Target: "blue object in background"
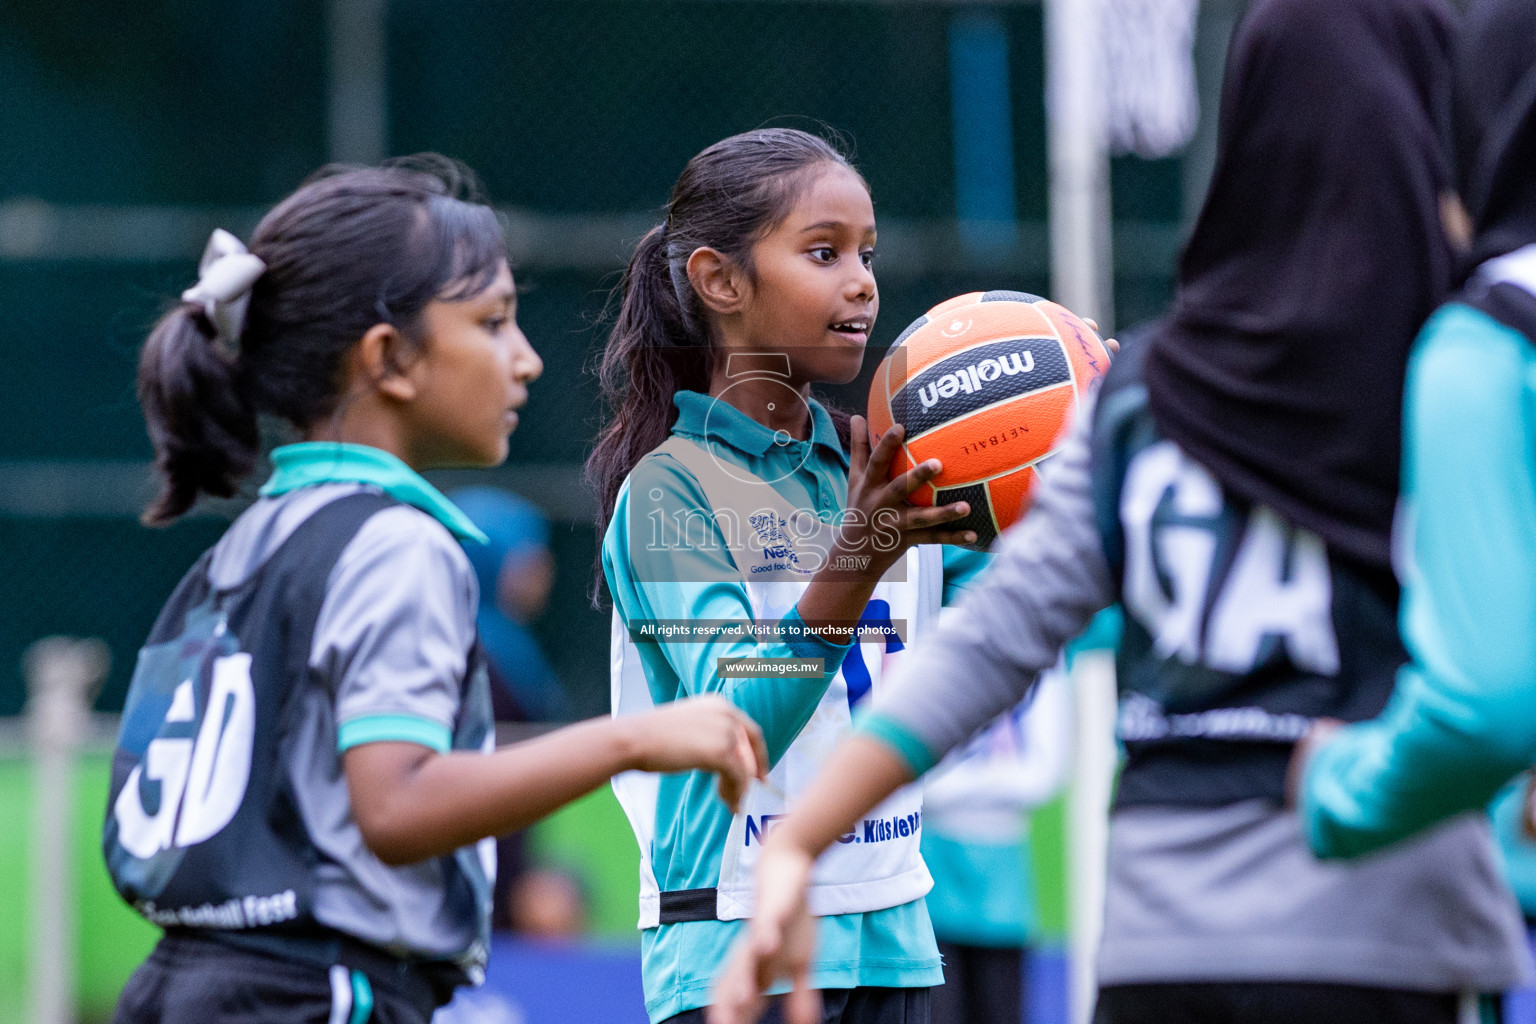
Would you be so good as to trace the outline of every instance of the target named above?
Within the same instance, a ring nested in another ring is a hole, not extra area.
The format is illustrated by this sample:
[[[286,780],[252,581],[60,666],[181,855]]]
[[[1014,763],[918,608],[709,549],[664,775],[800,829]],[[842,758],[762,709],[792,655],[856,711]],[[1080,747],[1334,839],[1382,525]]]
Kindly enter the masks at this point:
[[[1536,1024],[1536,986],[1510,991],[1504,995],[1502,1007],[1503,1014],[1502,1018],[1503,1024]],[[1536,931],[1528,930],[1527,939],[1533,955],[1536,956]]]
[[[550,944],[497,935],[493,940],[485,984],[477,989],[462,989],[454,1002],[434,1016],[433,1024],[588,1024],[593,1021],[642,1022],[646,1020],[638,949],[584,943]],[[1023,1024],[1068,1024],[1067,969],[1066,952],[1048,947],[1032,949],[1028,962],[1028,994]]]
[[[463,546],[479,581],[479,602],[477,617],[478,636],[493,666],[495,678],[508,687],[522,718],[533,721],[567,721],[574,717],[570,700],[538,643],[527,621],[505,605],[502,576],[511,561],[514,573],[524,561],[527,573],[540,574],[540,559],[551,563],[549,522],[537,506],[521,497],[495,488],[484,486],[458,489],[448,497],[487,535],[487,543],[464,542]],[[533,599],[539,608],[529,610],[525,618],[537,618],[548,598],[549,578],[542,580],[543,595]]]
[[[1066,1024],[1070,1021],[1068,984],[1069,974],[1067,952],[1063,949],[1036,946],[1031,948],[1027,962],[1028,985],[1024,1010],[1024,1024]]]
[[[433,1024],[587,1024],[594,1021],[646,1021],[638,940],[632,948],[581,942],[567,944],[533,941],[504,935],[494,935],[484,985],[476,989],[461,989],[452,1004],[435,1014]]]
[[[956,206],[962,243],[968,250],[987,254],[1011,248],[1016,242],[1016,192],[1008,38],[1002,17],[992,11],[961,11],[950,21],[949,52]]]

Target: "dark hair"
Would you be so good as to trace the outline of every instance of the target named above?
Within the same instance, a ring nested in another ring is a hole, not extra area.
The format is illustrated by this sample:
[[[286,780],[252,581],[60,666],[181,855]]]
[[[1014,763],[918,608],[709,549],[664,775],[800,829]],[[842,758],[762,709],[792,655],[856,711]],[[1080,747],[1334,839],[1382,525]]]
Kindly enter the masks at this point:
[[[687,277],[686,262],[700,246],[715,249],[751,273],[751,247],[784,220],[810,179],[807,171],[827,163],[853,168],[841,151],[823,138],[792,128],[765,128],[732,136],[705,149],[690,160],[672,190],[664,221],[641,239],[618,287],[623,300],[598,369],[602,396],[612,411],[586,464],[587,477],[598,499],[597,531],[599,546],[624,479],[641,459],[665,440],[677,416],[672,397],[679,390],[706,391],[713,371],[714,341],[703,309]],[[843,413],[839,432],[846,433]]]
[[[507,255],[500,219],[484,200],[474,173],[458,162],[436,154],[418,154],[371,167],[332,165],[320,170],[261,220],[249,247],[267,266],[252,288],[243,331],[231,353],[215,343],[215,328],[199,304],[182,302],[162,317],[148,337],[138,364],[138,394],[154,449],[162,489],[141,517],[149,526],[169,523],[190,509],[201,493],[230,497],[254,467],[259,453],[258,415],[272,415],[302,430],[334,412],[342,399],[341,357],[376,323],[392,323],[411,342],[420,342],[421,312],[432,299],[464,299],[488,287]]]

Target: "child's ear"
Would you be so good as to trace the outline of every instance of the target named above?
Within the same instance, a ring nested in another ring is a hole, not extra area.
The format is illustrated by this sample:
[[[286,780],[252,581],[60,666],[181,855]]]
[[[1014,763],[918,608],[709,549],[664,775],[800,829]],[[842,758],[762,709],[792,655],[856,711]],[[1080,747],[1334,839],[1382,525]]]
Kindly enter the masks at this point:
[[[370,328],[353,348],[350,358],[355,381],[380,392],[387,397],[404,402],[412,401],[417,395],[418,383],[410,370],[415,361],[412,357],[415,350],[392,324],[379,323]]]
[[[748,281],[740,266],[715,249],[701,246],[691,254],[686,265],[687,274],[694,291],[706,308],[717,314],[726,315],[737,312],[743,307],[748,296]]]

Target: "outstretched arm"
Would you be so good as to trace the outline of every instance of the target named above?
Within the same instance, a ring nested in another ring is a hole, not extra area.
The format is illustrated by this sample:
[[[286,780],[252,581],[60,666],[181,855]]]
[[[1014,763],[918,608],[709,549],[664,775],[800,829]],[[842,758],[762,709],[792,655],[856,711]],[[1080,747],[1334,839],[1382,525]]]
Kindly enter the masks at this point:
[[[366,743],[347,750],[342,757],[354,814],[368,848],[385,863],[397,865],[419,862],[487,837],[504,834],[526,826],[627,770],[670,771],[697,769],[719,772],[721,796],[734,810],[751,779],[765,776],[767,767],[761,732],[741,712],[717,696],[674,702],[649,714],[588,720],[485,755],[475,752],[439,752],[419,744],[398,741]]]

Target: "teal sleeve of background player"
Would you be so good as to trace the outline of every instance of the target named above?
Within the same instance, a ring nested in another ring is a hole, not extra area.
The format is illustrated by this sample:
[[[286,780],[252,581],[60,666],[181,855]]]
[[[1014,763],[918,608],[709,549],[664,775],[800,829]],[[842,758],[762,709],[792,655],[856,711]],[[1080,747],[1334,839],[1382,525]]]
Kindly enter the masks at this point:
[[[1344,729],[1318,752],[1305,774],[1301,808],[1308,840],[1321,856],[1353,856],[1380,847],[1460,811],[1482,808],[1509,777],[1530,764],[1536,752],[1536,512],[1536,465],[1531,408],[1536,407],[1536,369],[1529,340],[1476,311],[1453,304],[1430,319],[1409,363],[1404,429],[1404,508],[1398,523],[1403,596],[1401,627],[1412,661],[1401,671],[1390,704],[1378,719]]]
[[[887,746],[906,764],[913,778],[920,777],[934,766],[938,760],[920,739],[895,720],[878,712],[862,710],[855,720],[855,732],[877,740]]]
[[[1118,650],[1124,631],[1124,615],[1120,605],[1116,604],[1103,609],[1096,614],[1085,631],[1065,646],[1065,656],[1069,670],[1079,655],[1091,651],[1105,650],[1114,652]]]
[[[921,839],[922,856],[935,882],[925,899],[936,938],[943,942],[995,948],[1026,947],[1039,927],[1027,839],[990,843],[945,834],[925,819]]]
[[[977,551],[950,545],[942,545],[943,576],[942,604],[947,606],[955,602],[961,593],[977,582],[994,558],[989,552]]]

